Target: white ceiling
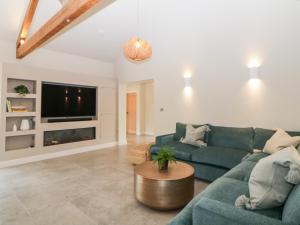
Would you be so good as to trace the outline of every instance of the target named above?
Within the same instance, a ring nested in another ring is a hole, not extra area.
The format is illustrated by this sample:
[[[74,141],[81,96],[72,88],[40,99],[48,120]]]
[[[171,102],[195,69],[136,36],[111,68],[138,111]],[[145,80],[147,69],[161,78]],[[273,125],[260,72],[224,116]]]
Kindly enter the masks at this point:
[[[294,0],[178,0],[141,0],[141,36],[149,40],[153,47],[155,55],[157,48],[163,54],[175,45],[180,44],[181,53],[185,58],[185,48],[193,48],[197,45],[202,51],[206,51],[211,45],[217,48],[217,44],[224,43],[227,49],[236,42],[250,47],[259,43],[263,43],[268,46],[268,40],[274,39],[279,43],[294,41],[294,46],[299,47],[300,27],[300,0]],[[122,52],[123,43],[137,33],[137,0],[109,0],[113,2],[106,7],[50,42],[44,47],[49,49],[106,61],[114,61]],[[0,0],[0,39],[11,41],[15,43],[29,0]],[[44,0],[39,3],[32,27],[31,33],[36,30],[61,8],[60,0]]]

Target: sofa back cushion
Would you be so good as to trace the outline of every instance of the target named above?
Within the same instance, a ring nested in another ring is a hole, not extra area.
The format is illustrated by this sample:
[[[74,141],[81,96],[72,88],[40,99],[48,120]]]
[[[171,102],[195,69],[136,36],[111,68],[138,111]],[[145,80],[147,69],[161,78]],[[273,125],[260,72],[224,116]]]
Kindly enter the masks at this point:
[[[186,132],[186,124],[181,123],[177,122],[176,125],[176,132],[174,136],[174,138],[177,142],[178,141],[183,137],[184,139]]]
[[[258,149],[262,150],[264,147],[267,141],[273,136],[276,131],[274,130],[265,129],[261,128],[255,128],[254,143],[253,149]],[[287,133],[292,136],[300,136],[300,132],[294,131],[288,131]]]
[[[177,141],[178,141],[182,138],[185,138],[186,134],[186,124],[177,122],[176,125],[176,132],[174,136],[174,140]],[[197,128],[201,126],[205,125],[207,124],[203,124],[199,125],[193,124],[192,126],[195,128]],[[206,142],[206,136],[205,134],[204,142]]]
[[[253,140],[254,132],[253,128],[240,128],[228,127],[214,126],[210,126],[211,131],[208,134],[208,146],[215,146],[229,148],[239,149],[247,151],[252,151],[253,147]]]

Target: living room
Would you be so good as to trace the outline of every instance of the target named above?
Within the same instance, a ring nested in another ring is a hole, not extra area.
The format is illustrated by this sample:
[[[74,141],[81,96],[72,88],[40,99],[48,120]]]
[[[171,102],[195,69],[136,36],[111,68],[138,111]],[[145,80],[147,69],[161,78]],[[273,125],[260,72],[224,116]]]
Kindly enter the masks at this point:
[[[300,2],[296,0],[246,0],[242,1],[198,0],[181,1],[109,0],[13,0],[0,2],[0,69],[1,73],[0,154],[0,224],[40,224],[91,224],[208,225],[243,224],[247,225],[300,224],[299,210],[300,156],[300,124],[297,119],[300,112],[297,95],[300,81],[299,45],[300,32],[299,28]],[[134,103],[128,104],[129,97]]]

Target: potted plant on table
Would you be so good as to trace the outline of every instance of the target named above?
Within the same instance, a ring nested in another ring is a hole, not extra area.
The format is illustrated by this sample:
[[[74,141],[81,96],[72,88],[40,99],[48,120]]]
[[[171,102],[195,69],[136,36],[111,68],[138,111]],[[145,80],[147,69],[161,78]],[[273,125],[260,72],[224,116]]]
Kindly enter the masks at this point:
[[[175,162],[176,164],[176,160],[175,155],[171,147],[167,146],[163,146],[158,152],[157,155],[153,157],[153,159],[154,163],[158,163],[159,170],[162,171],[167,171],[168,169],[169,161],[170,163]]]

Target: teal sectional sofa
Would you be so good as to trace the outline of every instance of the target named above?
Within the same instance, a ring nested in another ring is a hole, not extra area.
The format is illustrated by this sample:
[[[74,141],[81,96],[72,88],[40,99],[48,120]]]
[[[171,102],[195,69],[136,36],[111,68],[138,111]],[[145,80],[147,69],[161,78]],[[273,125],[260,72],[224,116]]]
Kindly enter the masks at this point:
[[[253,128],[239,128],[215,126],[209,125],[211,131],[207,133],[205,138],[208,146],[199,148],[194,146],[181,143],[180,139],[185,136],[186,125],[181,123],[176,123],[176,132],[173,134],[165,135],[156,137],[156,143],[151,148],[151,154],[156,155],[160,148],[165,145],[172,147],[178,160],[186,162],[194,166],[195,170],[195,177],[209,181],[213,181],[223,175],[228,171],[241,162],[241,159],[251,152],[253,149],[253,140],[255,132]],[[193,125],[197,127],[202,125]]]
[[[156,154],[160,146],[165,145],[169,145],[173,147],[177,158],[194,166],[196,171],[195,176],[202,179],[213,181],[206,189],[195,197],[168,225],[300,225],[300,189],[299,185],[295,186],[289,196],[285,204],[281,207],[265,210],[260,210],[250,211],[234,207],[235,200],[242,194],[249,195],[248,182],[251,172],[254,167],[259,160],[267,156],[267,153],[252,153],[252,149],[262,149],[269,138],[273,135],[276,131],[258,128],[231,128],[211,126],[211,131],[206,138],[208,146],[200,149],[178,143],[180,131],[184,136],[184,129],[185,125],[177,123],[176,134],[157,137],[156,143],[152,148],[152,154]],[[300,132],[288,132],[293,136],[300,136]],[[203,152],[201,154],[196,154],[197,151]],[[213,150],[209,153],[204,152]],[[204,169],[204,174],[201,173]]]

